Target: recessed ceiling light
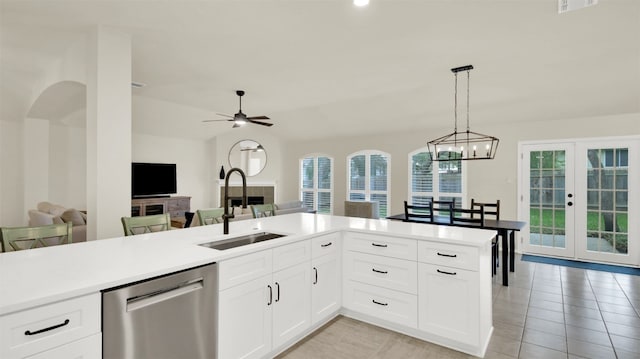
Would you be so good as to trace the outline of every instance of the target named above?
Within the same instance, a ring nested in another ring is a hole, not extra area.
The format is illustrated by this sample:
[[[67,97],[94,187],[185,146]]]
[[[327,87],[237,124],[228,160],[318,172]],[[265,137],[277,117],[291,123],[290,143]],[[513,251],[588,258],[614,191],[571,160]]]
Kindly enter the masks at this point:
[[[369,4],[369,0],[353,0],[354,5],[359,7],[363,7],[368,5]]]

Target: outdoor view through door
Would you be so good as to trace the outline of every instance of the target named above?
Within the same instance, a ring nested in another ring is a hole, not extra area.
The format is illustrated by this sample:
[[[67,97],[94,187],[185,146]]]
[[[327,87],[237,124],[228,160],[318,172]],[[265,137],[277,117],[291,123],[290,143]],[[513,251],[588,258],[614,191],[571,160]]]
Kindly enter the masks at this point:
[[[527,144],[522,146],[522,199],[520,209],[521,216],[529,220],[530,230],[523,250],[528,253],[560,256],[583,260],[633,265],[639,265],[638,244],[638,224],[628,219],[638,217],[638,207],[639,187],[629,184],[638,183],[638,151],[640,139],[624,139],[616,140],[597,140],[544,144]]]

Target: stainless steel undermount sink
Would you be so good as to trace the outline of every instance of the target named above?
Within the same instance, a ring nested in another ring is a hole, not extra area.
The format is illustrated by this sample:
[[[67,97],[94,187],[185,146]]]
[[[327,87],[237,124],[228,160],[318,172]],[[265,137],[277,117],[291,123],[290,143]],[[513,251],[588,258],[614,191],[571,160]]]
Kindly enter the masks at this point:
[[[286,235],[267,232],[260,232],[256,233],[232,238],[218,241],[210,242],[199,244],[201,246],[219,250],[224,250],[237,247],[260,242],[283,237]]]

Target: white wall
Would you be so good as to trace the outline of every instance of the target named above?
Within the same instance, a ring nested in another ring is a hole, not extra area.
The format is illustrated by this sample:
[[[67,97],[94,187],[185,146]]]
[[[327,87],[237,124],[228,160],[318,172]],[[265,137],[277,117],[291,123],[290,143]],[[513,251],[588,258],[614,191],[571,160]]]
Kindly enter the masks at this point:
[[[209,180],[211,176],[209,164],[212,162],[209,145],[206,141],[175,138],[161,137],[148,135],[134,134],[132,142],[132,162],[175,163],[177,172],[177,195],[191,196],[191,210],[194,211],[200,208],[210,208],[210,194],[213,189]]]
[[[48,200],[65,206],[82,210],[86,210],[87,197],[86,182],[86,135],[85,128],[81,127],[73,127],[61,125],[52,125],[50,128],[49,146],[50,150],[48,158],[49,162],[49,193]],[[35,206],[36,202],[30,205]]]
[[[494,161],[468,161],[468,198],[475,198],[480,201],[489,201],[501,198],[501,219],[517,219],[517,141],[548,139],[628,135],[640,133],[640,113],[633,114],[555,121],[489,125],[471,129],[475,131],[496,136],[501,140]],[[426,145],[426,141],[451,132],[452,128],[446,127],[418,133],[412,132],[401,132],[375,136],[350,137],[286,143],[286,150],[283,167],[284,173],[291,174],[283,178],[281,196],[289,198],[298,198],[298,175],[299,159],[308,153],[324,153],[334,158],[334,214],[341,216],[344,212],[344,201],[346,197],[346,157],[353,152],[369,149],[381,150],[391,155],[390,213],[400,213],[403,209],[403,201],[408,197],[408,153]]]
[[[0,120],[0,226],[21,226],[26,225],[27,211],[24,204],[24,169],[23,165],[24,161],[23,154],[23,122],[7,121]]]

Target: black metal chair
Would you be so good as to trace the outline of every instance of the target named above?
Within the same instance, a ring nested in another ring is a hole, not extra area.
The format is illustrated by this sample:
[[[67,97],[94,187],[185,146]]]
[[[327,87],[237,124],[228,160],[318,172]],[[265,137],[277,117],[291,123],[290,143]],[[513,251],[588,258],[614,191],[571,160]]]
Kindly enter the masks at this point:
[[[408,222],[423,222],[427,221],[430,222],[434,222],[434,216],[432,204],[430,202],[426,205],[410,205],[404,200],[404,209],[405,217],[403,221]]]

